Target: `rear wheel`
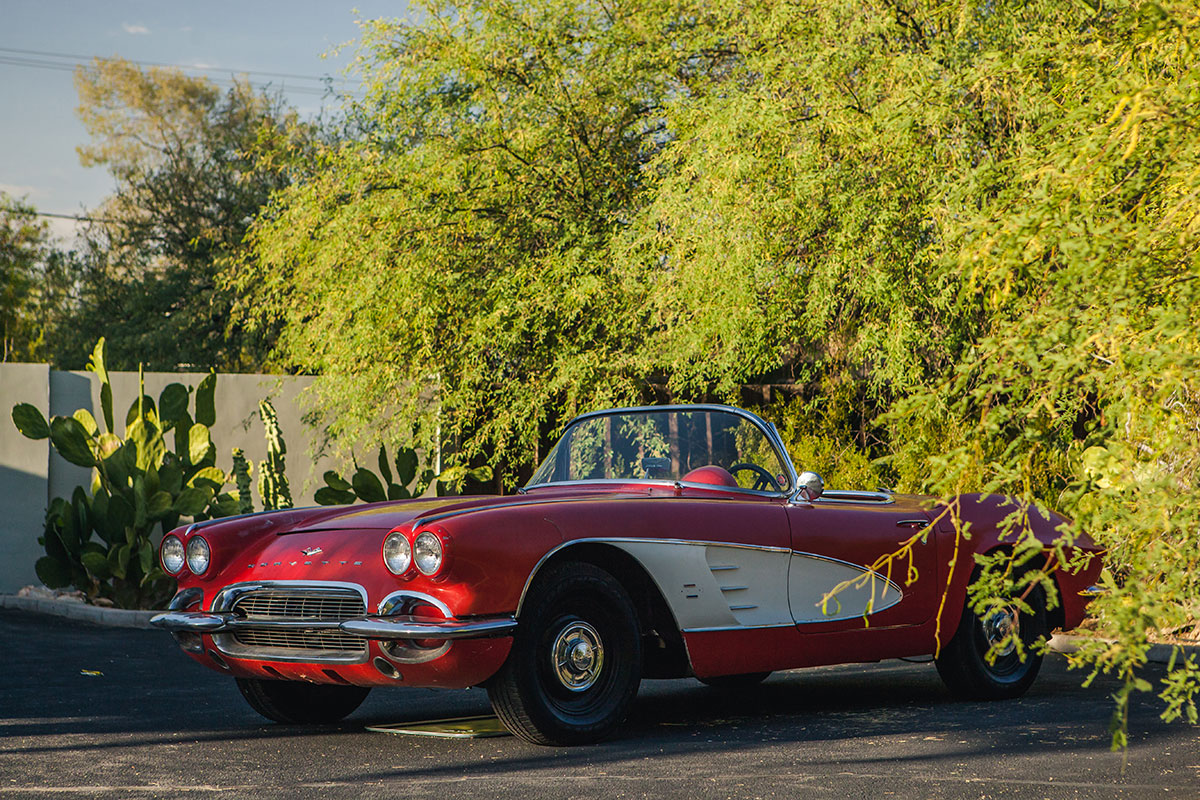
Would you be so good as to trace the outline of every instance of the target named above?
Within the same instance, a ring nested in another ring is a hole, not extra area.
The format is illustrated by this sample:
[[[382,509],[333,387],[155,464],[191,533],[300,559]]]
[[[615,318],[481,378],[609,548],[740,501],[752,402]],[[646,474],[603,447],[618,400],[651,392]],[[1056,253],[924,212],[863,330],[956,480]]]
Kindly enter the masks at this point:
[[[936,659],[937,671],[953,694],[964,699],[990,700],[1014,698],[1023,695],[1037,678],[1043,656],[1033,651],[1033,645],[1048,632],[1043,590],[1039,587],[1032,590],[1026,601],[1033,612],[1018,611],[1015,607],[1004,607],[990,612],[981,617],[972,610],[968,601],[956,633]],[[989,653],[997,646],[993,660],[989,661]],[[1020,641],[1022,647],[1018,649],[1014,637]]]
[[[276,722],[287,724],[326,724],[338,722],[356,709],[364,701],[370,690],[365,687],[272,680],[236,678],[238,688],[251,707],[263,716]]]
[[[528,595],[508,660],[488,686],[489,698],[498,717],[517,736],[538,744],[567,745],[593,742],[611,735],[623,720],[637,692],[641,673],[642,651],[635,609],[621,584],[608,573],[588,563],[568,563],[541,574]]]

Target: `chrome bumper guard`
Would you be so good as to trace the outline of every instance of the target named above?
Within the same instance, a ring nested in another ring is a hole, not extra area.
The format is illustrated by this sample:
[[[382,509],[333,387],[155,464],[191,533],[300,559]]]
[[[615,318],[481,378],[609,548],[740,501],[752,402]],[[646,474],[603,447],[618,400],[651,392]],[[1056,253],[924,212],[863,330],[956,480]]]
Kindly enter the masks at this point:
[[[470,620],[433,620],[429,618],[404,615],[372,616],[341,621],[306,620],[301,619],[259,620],[248,619],[231,612],[203,612],[169,611],[152,617],[150,623],[155,627],[175,633],[219,633],[243,630],[276,630],[337,631],[371,640],[421,639],[426,640],[446,640],[509,636],[518,624],[514,617],[505,617]]]

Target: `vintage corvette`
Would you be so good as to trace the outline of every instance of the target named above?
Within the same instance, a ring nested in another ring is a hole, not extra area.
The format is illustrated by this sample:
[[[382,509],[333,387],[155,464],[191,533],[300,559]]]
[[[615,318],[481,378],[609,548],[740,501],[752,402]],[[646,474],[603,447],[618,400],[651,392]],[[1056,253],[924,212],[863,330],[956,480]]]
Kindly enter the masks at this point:
[[[977,616],[966,599],[976,568],[974,556],[1006,547],[1001,521],[1013,508],[998,497],[962,496],[958,516],[929,499],[886,492],[825,490],[816,473],[797,473],[775,428],[750,412],[715,404],[604,410],[576,418],[517,496],[429,498],[344,507],[287,510],[193,524],[164,536],[159,557],[180,587],[168,610],[154,619],[196,662],[234,677],[250,705],[269,719],[287,723],[334,722],[354,711],[372,687],[486,687],[497,715],[512,732],[532,742],[570,745],[613,734],[633,701],[642,677],[694,677],[719,687],[749,686],[775,670],[936,654],[937,669],[954,695],[982,699],[1018,697],[1034,682],[1041,659],[1028,645],[1054,628],[1071,629],[1082,620],[1087,594],[1101,567],[1097,556],[1073,572],[1062,566],[1052,573],[1053,586],[1026,591],[1023,601]],[[1050,543],[1063,519],[1033,514],[1028,519],[1038,540]],[[896,568],[884,570],[879,559],[908,543]],[[955,518],[970,521],[970,537],[957,536]],[[1084,539],[1073,549],[1095,554],[1094,544]]]

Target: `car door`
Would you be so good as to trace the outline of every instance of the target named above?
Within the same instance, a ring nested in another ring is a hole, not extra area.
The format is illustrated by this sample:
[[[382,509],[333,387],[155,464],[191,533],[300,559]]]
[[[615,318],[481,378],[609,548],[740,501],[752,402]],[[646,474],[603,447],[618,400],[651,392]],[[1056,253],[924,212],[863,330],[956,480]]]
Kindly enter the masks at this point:
[[[813,502],[796,501],[787,506],[792,549],[788,580],[789,604],[793,620],[802,632],[826,632],[832,630],[875,630],[921,624],[932,618],[938,601],[937,537],[926,527],[931,519],[916,499],[877,493],[830,492]]]

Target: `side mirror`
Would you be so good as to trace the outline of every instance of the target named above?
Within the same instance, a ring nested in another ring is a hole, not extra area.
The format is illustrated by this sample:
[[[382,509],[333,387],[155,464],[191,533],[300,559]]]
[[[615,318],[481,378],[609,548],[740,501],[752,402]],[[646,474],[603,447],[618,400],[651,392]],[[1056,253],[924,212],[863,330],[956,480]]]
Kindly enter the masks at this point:
[[[824,481],[818,473],[810,471],[805,471],[798,476],[798,495],[802,498],[810,502],[815,500],[822,495],[824,487]]]

